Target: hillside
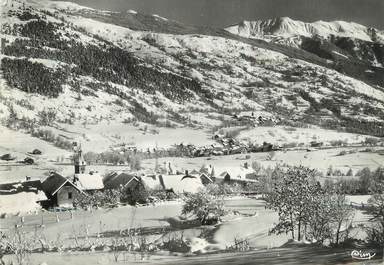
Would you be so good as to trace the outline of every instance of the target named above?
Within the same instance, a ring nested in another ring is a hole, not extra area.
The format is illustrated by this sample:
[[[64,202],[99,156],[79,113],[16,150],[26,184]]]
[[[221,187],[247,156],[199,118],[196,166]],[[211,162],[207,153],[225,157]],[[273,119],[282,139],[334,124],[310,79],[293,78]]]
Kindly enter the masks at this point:
[[[381,84],[379,62],[376,67],[359,59],[346,56],[343,60],[334,60],[308,49],[288,46],[282,43],[240,37],[220,29],[193,27],[155,15],[140,14],[132,10],[119,13],[100,11],[64,2],[17,0],[1,9],[1,29],[5,44],[2,48],[0,80],[1,91],[0,115],[4,125],[15,130],[20,130],[53,143],[60,148],[69,148],[71,141],[80,140],[88,143],[89,148],[96,146],[102,149],[114,144],[140,141],[140,134],[169,136],[169,130],[184,130],[185,142],[208,144],[212,128],[227,125],[245,125],[232,115],[253,115],[274,124],[299,126],[318,125],[324,128],[378,136],[383,136],[384,112],[384,90]],[[159,137],[153,140],[152,146],[170,146],[169,139],[165,145]],[[365,35],[357,41],[374,43]],[[99,124],[108,124],[107,129],[100,130]],[[132,138],[123,136],[128,130]],[[303,38],[311,38],[304,32]],[[176,144],[182,139],[174,138]],[[356,67],[346,67],[355,63]]]

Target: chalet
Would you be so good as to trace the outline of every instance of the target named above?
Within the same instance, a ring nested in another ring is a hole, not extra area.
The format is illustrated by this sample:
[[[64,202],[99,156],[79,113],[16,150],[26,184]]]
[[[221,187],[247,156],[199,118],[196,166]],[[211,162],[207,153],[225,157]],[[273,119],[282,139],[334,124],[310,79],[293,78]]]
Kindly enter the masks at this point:
[[[80,194],[85,194],[82,190],[74,184],[68,179],[58,174],[53,172],[49,177],[42,182],[42,189],[46,195],[49,200],[44,206],[47,207],[73,207],[73,203],[76,197]]]

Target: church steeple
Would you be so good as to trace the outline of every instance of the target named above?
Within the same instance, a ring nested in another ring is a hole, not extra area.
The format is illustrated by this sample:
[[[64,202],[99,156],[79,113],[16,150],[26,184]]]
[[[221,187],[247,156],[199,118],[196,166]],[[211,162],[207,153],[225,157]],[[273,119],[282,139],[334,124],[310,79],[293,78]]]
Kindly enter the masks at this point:
[[[83,157],[82,149],[81,148],[81,144],[77,145],[77,143],[74,148],[74,166],[75,174],[84,174],[85,172],[86,167],[86,163]]]

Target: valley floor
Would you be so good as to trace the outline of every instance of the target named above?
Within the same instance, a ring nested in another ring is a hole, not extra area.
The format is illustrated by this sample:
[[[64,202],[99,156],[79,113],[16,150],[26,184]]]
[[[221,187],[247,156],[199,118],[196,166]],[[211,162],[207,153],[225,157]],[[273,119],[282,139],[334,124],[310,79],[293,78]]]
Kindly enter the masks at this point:
[[[159,158],[157,162],[160,165],[171,162],[173,166],[181,171],[194,169],[198,170],[204,165],[213,165],[218,171],[233,167],[238,167],[242,165],[246,162],[249,164],[256,161],[265,167],[285,164],[292,165],[301,165],[317,169],[322,172],[325,173],[329,167],[340,170],[345,174],[350,168],[355,173],[362,168],[367,167],[373,170],[382,165],[384,160],[384,156],[379,152],[365,151],[368,147],[340,147],[336,148],[309,151],[305,150],[279,151],[275,152],[275,157],[271,160],[268,159],[268,153],[255,153],[232,155],[193,158],[185,157],[171,157]],[[47,171],[56,171],[65,176],[73,174],[73,165],[69,163],[58,163],[53,159],[51,160],[48,156],[36,157],[38,164],[32,165],[21,165],[13,161],[9,162],[0,161],[0,183],[3,183],[24,180],[27,175],[33,178],[45,178]],[[93,170],[103,174],[113,171],[130,171],[129,166],[125,165],[114,166],[112,165],[90,165],[88,170]],[[155,158],[141,161],[142,167],[147,170],[154,170],[156,162]],[[14,149],[9,148],[5,149],[0,148],[4,152],[9,152]],[[343,151],[347,151],[346,155],[338,155]],[[20,158],[27,155],[19,152]],[[379,148],[369,148],[372,150],[382,150]]]
[[[181,202],[177,201],[148,206],[138,207],[127,206],[110,209],[100,209],[92,211],[74,211],[72,217],[70,212],[46,212],[25,216],[23,231],[32,235],[38,231],[43,235],[46,242],[55,242],[60,239],[64,247],[75,246],[80,243],[88,246],[104,240],[104,244],[118,237],[122,237],[121,231],[135,228],[147,233],[147,239],[154,242],[174,236],[182,236],[191,245],[191,254],[172,253],[167,251],[161,251],[147,254],[118,252],[118,263],[141,264],[274,264],[331,264],[354,263],[350,256],[352,249],[340,249],[318,248],[307,245],[288,243],[290,235],[269,235],[268,231],[278,219],[277,213],[264,208],[265,202],[261,200],[243,197],[227,198],[225,204],[230,213],[224,217],[222,223],[213,227],[187,226],[182,225],[178,218],[181,211]],[[115,263],[116,253],[110,250],[98,251],[87,250],[80,252],[74,251],[57,253],[31,254],[32,264],[58,264],[111,264]],[[233,245],[236,239],[247,240],[254,251],[246,252],[227,252],[227,248]],[[21,217],[15,216],[1,220],[1,231],[6,232],[14,229],[15,224],[20,224]],[[355,225],[367,222],[368,216],[357,209],[353,220]],[[349,196],[348,200],[356,204],[367,201],[367,196]],[[362,231],[354,231],[355,238],[360,238]],[[220,254],[203,254],[213,252]],[[43,222],[44,228],[39,227]],[[234,210],[239,213],[233,215]],[[6,259],[13,259],[9,255]]]

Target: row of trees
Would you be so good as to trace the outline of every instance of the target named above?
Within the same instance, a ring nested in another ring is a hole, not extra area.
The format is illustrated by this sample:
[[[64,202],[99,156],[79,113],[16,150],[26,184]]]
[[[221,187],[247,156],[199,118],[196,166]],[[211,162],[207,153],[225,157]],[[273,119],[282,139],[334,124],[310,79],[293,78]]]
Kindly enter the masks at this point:
[[[345,194],[354,195],[358,195],[356,194],[362,195],[373,194],[377,192],[377,188],[378,184],[384,181],[384,168],[379,166],[376,170],[372,170],[367,167],[358,171],[354,176],[358,178],[342,178],[335,181],[331,179],[326,179],[323,185],[325,190],[332,190],[337,189],[341,192]],[[352,175],[347,173],[346,175],[350,176]]]

